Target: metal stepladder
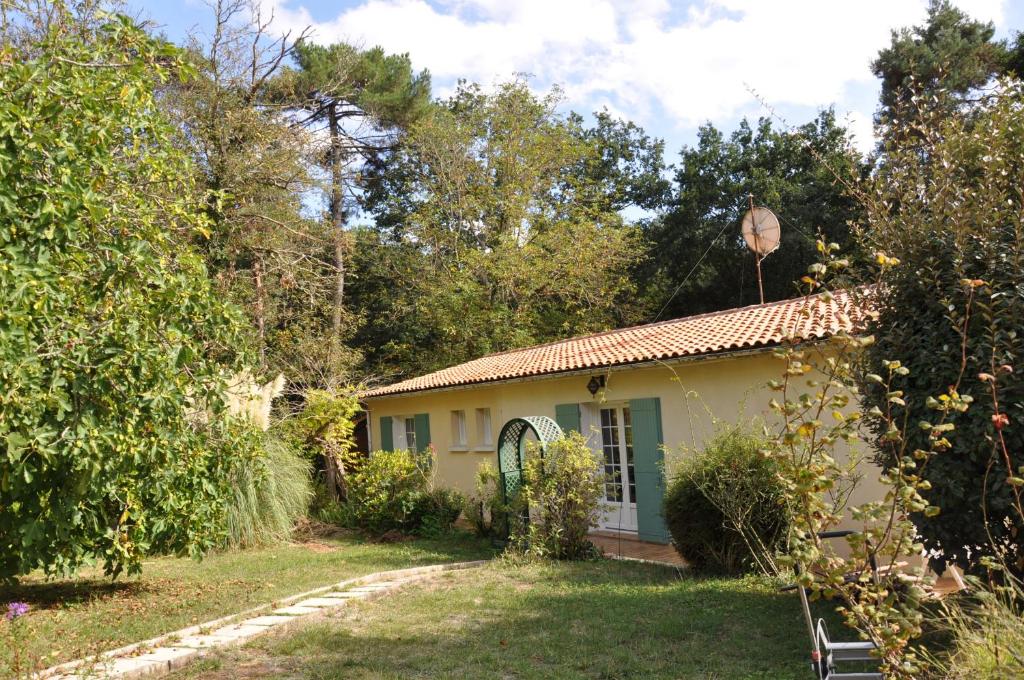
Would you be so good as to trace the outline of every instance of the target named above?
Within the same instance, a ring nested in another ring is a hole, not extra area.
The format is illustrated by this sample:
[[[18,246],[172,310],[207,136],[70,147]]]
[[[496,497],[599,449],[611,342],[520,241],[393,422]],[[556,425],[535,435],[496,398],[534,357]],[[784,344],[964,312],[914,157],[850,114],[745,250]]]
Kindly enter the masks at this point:
[[[806,589],[798,584],[782,589],[798,591],[804,616],[811,642],[811,666],[818,680],[883,680],[883,675],[879,672],[837,672],[837,664],[856,662],[876,662],[877,658],[873,653],[877,646],[871,641],[840,642],[831,640],[824,620],[820,617],[815,621],[812,614]],[[824,539],[841,538],[856,532],[846,530],[819,533],[819,537]],[[878,565],[872,560],[873,578],[878,579]]]

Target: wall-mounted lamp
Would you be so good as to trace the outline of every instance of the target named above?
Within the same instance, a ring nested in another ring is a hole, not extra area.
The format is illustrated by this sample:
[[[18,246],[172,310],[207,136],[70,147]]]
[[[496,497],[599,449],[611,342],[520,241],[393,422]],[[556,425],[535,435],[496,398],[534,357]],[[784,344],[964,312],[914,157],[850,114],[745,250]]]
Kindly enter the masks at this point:
[[[597,392],[602,388],[605,387],[605,376],[601,375],[602,376],[592,376],[587,385],[588,390],[592,396],[596,396]]]

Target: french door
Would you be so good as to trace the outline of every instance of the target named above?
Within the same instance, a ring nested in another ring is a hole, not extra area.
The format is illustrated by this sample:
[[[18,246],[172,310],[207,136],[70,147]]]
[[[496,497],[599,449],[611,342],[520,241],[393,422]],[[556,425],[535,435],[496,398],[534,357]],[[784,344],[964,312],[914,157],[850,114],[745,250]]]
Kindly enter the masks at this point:
[[[602,528],[625,531],[637,531],[636,487],[634,473],[633,437],[630,410],[628,406],[600,408],[600,430],[605,478],[605,509],[603,515]]]

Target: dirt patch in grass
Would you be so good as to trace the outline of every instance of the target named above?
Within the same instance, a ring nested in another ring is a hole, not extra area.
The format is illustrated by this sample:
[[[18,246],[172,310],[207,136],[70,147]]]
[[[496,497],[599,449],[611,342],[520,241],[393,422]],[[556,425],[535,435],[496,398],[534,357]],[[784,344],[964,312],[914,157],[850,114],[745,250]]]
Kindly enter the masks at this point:
[[[313,541],[310,541],[298,544],[305,549],[317,553],[333,552],[337,550],[336,547],[319,542]]]

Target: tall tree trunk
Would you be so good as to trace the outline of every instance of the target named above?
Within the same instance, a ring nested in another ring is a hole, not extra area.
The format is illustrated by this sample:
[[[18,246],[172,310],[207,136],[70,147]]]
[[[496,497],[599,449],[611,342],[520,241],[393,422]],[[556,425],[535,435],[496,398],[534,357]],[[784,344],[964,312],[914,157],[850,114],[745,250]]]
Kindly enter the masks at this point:
[[[342,326],[344,303],[346,241],[344,229],[345,221],[343,202],[343,157],[337,103],[332,103],[328,110],[331,151],[330,155],[331,185],[330,213],[334,238],[336,279],[334,297],[332,327],[335,344],[340,344],[342,336]]]
[[[266,328],[265,315],[265,291],[263,269],[262,255],[257,253],[254,264],[255,304],[255,319],[257,327],[259,340],[259,346],[260,368],[265,367],[265,350],[266,346],[265,337]]]

